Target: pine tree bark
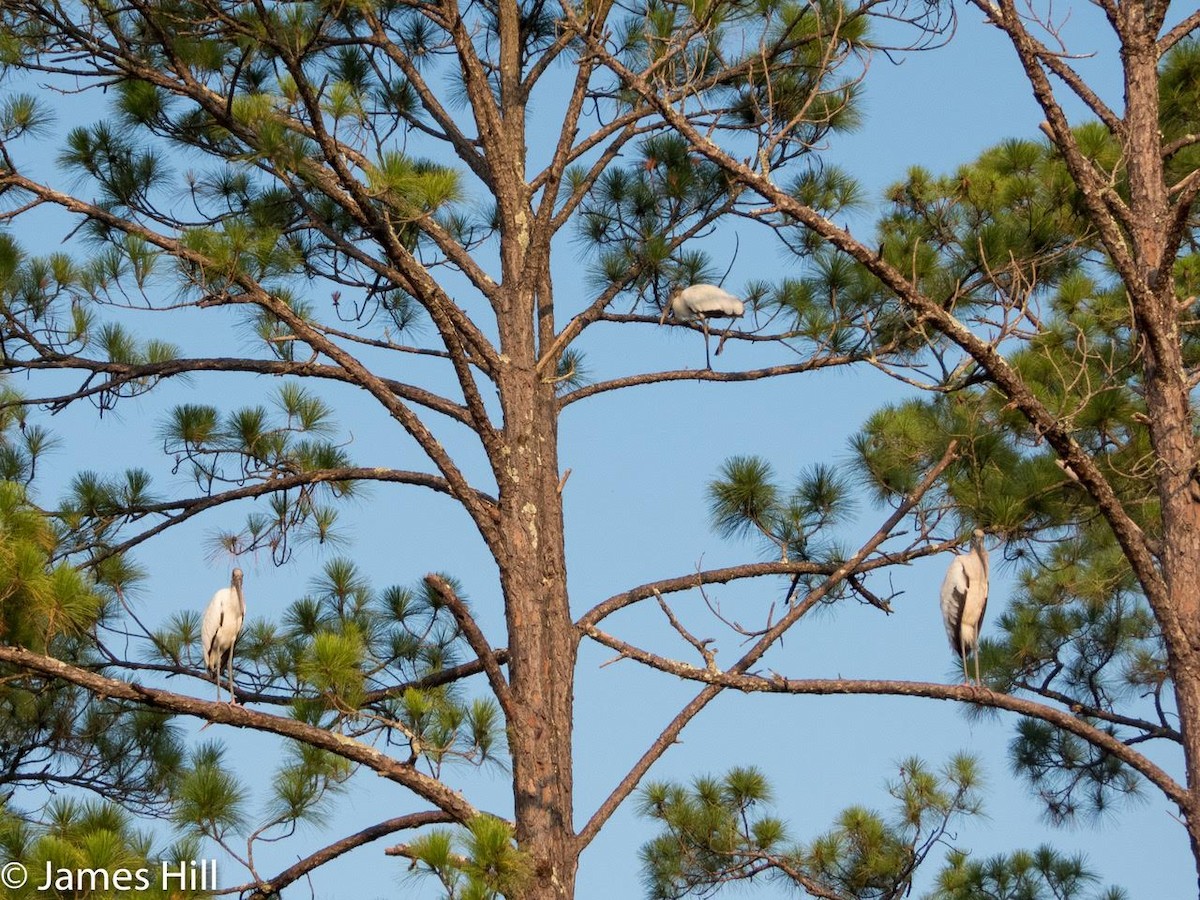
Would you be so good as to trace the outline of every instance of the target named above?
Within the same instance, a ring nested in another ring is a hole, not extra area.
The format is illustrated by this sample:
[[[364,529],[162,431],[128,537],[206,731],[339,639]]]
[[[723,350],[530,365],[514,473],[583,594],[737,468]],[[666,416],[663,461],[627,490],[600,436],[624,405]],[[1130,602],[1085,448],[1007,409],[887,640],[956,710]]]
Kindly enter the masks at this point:
[[[1130,240],[1137,272],[1131,284],[1126,280],[1143,346],[1145,391],[1151,441],[1158,464],[1157,482],[1163,533],[1161,563],[1166,599],[1155,611],[1163,631],[1183,738],[1189,802],[1184,813],[1200,885],[1200,623],[1200,507],[1196,499],[1197,451],[1172,269],[1175,261],[1167,240],[1173,211],[1167,180],[1159,122],[1160,108],[1157,35],[1162,23],[1147,7],[1129,2],[1120,6],[1117,26],[1122,38],[1125,79],[1125,140],[1129,174]]]
[[[562,512],[557,459],[557,411],[552,384],[542,383],[531,355],[522,354],[523,360],[510,362],[500,380],[505,427],[500,493],[502,557],[499,561],[509,643],[509,670],[515,716],[508,723],[518,845],[533,857],[533,879],[524,897],[532,899],[572,897],[577,864],[573,823],[572,738],[574,673],[578,640],[570,616],[566,586]],[[533,317],[519,316],[521,327],[532,329]]]
[[[578,636],[571,619],[567,589],[562,506],[557,449],[558,406],[553,377],[544,377],[538,368],[542,347],[553,336],[552,291],[549,274],[550,223],[536,219],[525,174],[526,153],[525,114],[528,97],[520,79],[520,17],[516,2],[505,0],[499,4],[500,60],[499,134],[488,140],[498,152],[491,160],[499,223],[502,284],[497,307],[501,366],[496,376],[503,419],[502,444],[491,460],[499,491],[500,551],[497,559],[506,614],[512,706],[507,733],[511,760],[517,844],[532,860],[531,878],[521,900],[558,900],[573,897],[578,857],[573,821],[573,689]]]

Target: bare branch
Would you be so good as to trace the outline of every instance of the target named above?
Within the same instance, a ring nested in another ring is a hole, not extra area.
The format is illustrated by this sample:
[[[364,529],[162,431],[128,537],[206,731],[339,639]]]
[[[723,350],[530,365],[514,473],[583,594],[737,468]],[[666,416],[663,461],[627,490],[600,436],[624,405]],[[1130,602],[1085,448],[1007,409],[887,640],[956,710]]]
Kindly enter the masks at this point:
[[[509,685],[501,670],[496,655],[468,609],[448,582],[438,575],[430,574],[423,579],[437,594],[450,610],[468,643],[475,652],[501,707],[509,721],[517,721],[515,702]]]
[[[422,827],[429,824],[452,823],[458,820],[444,811],[428,811],[409,814],[389,819],[350,835],[311,854],[269,880],[225,889],[218,893],[237,893],[248,900],[271,900],[284,888],[303,877],[315,869],[356,848],[398,831]]]
[[[46,369],[66,369],[108,374],[109,378],[100,384],[88,386],[75,392],[54,397],[22,399],[23,405],[47,405],[56,410],[75,400],[114,390],[141,379],[161,378],[205,372],[239,372],[281,376],[311,377],[360,386],[343,368],[309,362],[298,363],[276,360],[223,357],[209,358],[180,358],[152,363],[121,363],[63,354],[44,353],[40,358],[25,360],[8,358],[0,367],[13,372]],[[380,379],[396,396],[444,415],[468,426],[473,426],[473,419],[464,407],[434,393],[394,379]]]
[[[1171,49],[1198,29],[1200,29],[1200,9],[1187,16],[1165,34],[1160,37],[1157,43],[1159,54],[1164,55]]]
[[[773,576],[832,576],[838,567],[836,563],[821,563],[801,560],[754,563],[697,572],[692,574],[657,581],[638,586],[611,597],[594,606],[576,621],[576,627],[584,632],[619,610],[656,595],[690,590],[710,584],[723,584],[737,580]],[[857,575],[894,565],[902,565],[927,556],[940,554],[958,545],[956,539],[922,546],[895,553],[890,552],[862,560],[852,572]]]
[[[728,671],[742,676],[794,624],[844,580],[858,569],[930,489],[953,460],[957,451],[957,442],[952,440],[941,458],[925,475],[912,492],[853,556],[836,567],[821,584],[811,591],[804,600],[791,606],[776,625],[768,629]],[[652,765],[674,742],[687,723],[728,685],[710,680],[703,690],[685,706],[602,803],[576,837],[580,848],[586,847],[620,805],[636,787]],[[583,628],[589,636],[603,643],[600,630],[589,624]]]
[[[166,519],[156,525],[94,555],[91,559],[92,563],[123,553],[156,535],[212,508],[239,500],[265,496],[300,487],[350,481],[365,481],[388,482],[420,486],[454,497],[454,491],[445,479],[426,473],[387,469],[380,467],[347,467],[338,469],[283,475],[215,494],[186,499],[126,508],[121,511],[123,515],[133,518],[156,514],[166,515]],[[477,501],[492,510],[491,516],[495,516],[495,499],[485,493],[475,491]]]
[[[832,695],[896,695],[955,701],[1010,711],[1046,722],[1073,734],[1131,766],[1156,786],[1184,812],[1191,806],[1188,792],[1152,761],[1133,750],[1117,737],[1066,711],[1030,700],[996,692],[977,685],[947,685],[919,682],[879,680],[823,679],[791,679],[780,676],[764,677],[732,671],[714,674],[705,669],[651,654],[593,628],[589,636],[626,657],[677,677],[705,683],[711,687],[723,687],[749,692]]]
[[[866,360],[867,356],[847,355],[814,356],[803,362],[766,367],[758,369],[727,372],[721,372],[708,369],[689,369],[657,372],[627,376],[587,385],[564,394],[560,400],[560,406],[564,407],[574,402],[606,392],[644,385],[681,381],[744,382],[796,374],[844,365]]]

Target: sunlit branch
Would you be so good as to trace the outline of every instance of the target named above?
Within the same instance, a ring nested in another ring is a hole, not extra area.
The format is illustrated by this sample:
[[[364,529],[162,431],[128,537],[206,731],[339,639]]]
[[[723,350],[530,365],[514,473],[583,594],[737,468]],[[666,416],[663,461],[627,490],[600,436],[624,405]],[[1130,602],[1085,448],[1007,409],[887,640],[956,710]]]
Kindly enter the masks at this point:
[[[476,50],[468,22],[461,16],[455,0],[441,0],[440,4],[431,2],[430,7],[439,12],[441,25],[450,37],[464,75],[462,81],[477,127],[478,139],[484,155],[490,160],[493,167],[504,158],[503,148],[497,145],[497,138],[504,133],[501,112],[491,90],[491,81]],[[489,184],[494,190],[497,185]]]
[[[579,120],[587,97],[587,87],[595,67],[595,61],[588,57],[579,60],[573,87],[563,120],[554,154],[549,165],[539,176],[543,192],[538,216],[544,227],[557,222],[560,226],[566,220],[560,215],[556,220],[555,211],[563,175],[570,159],[572,146],[577,133]],[[566,206],[572,208],[581,201],[586,194],[589,184],[575,186]],[[610,146],[604,168],[615,157]],[[565,42],[570,35],[565,31],[559,40]],[[539,65],[548,62],[544,55],[539,61]],[[599,17],[594,17],[593,22],[598,21]]]
[[[402,696],[411,689],[419,691],[451,684],[484,672],[484,662],[477,659],[459,665],[435,671],[420,678],[364,692],[361,699],[364,708],[380,702]],[[151,671],[171,676],[186,676],[208,681],[210,677],[205,670],[175,664],[144,662],[122,659],[101,647],[105,657],[105,662],[80,667],[89,670]],[[291,707],[297,700],[297,693],[271,693],[247,688],[244,681],[240,684],[235,683],[235,694],[240,703],[252,703]],[[508,649],[500,648],[493,651],[491,657],[499,666],[507,665]],[[256,682],[264,681],[252,672],[249,677]],[[242,672],[241,666],[235,666],[235,671]],[[306,699],[319,699],[315,694]]]
[[[995,692],[977,685],[948,685],[909,681],[833,679],[792,679],[777,675],[766,677],[735,672],[720,672],[661,657],[643,650],[596,629],[589,629],[589,637],[630,659],[677,677],[744,692],[834,695],[893,695],[957,701],[980,706],[1006,710],[1046,722],[1071,733],[1131,766],[1159,788],[1167,797],[1183,809],[1189,805],[1188,793],[1163,770],[1113,735],[1065,711],[1026,699]]]
[[[584,200],[591,188],[620,154],[621,150],[633,139],[662,129],[661,123],[639,124],[639,120],[645,117],[644,111],[637,115],[630,114],[621,118],[629,120],[620,130],[612,127],[600,129],[608,139],[611,131],[614,135],[598,158],[592,162],[587,171],[579,180],[576,188],[554,215],[553,228],[556,232],[570,222],[575,211]],[[576,146],[572,152],[570,162],[580,155],[581,148],[601,142],[589,139]],[[532,181],[534,188],[549,178],[549,170],[545,170]],[[594,139],[598,135],[594,133],[589,137]]]
[[[1119,714],[1095,705],[1082,703],[1070,695],[1041,686],[1034,685],[1024,681],[1019,681],[1014,683],[1015,687],[1057,702],[1068,708],[1074,714],[1082,717],[1100,720],[1116,725],[1123,725],[1143,732],[1142,739],[1164,738],[1182,744],[1182,735],[1178,730],[1145,720]]]
[[[831,576],[837,569],[839,564],[831,562],[823,563],[804,561],[773,561],[705,570],[683,576],[647,583],[613,596],[594,606],[576,621],[576,627],[585,631],[619,610],[660,594],[683,592],[711,584],[722,584],[745,579],[778,576]],[[957,546],[958,540],[948,540],[910,548],[902,551],[881,553],[877,556],[863,559],[853,572],[857,575],[896,565],[904,565],[921,558],[942,553]]]
[[[633,375],[587,385],[564,394],[560,401],[560,406],[564,407],[576,401],[606,392],[637,386],[682,381],[743,382],[796,374],[849,364],[864,359],[860,357],[845,356],[841,357],[818,357],[799,363],[781,365],[752,370],[722,372],[711,370],[690,369],[648,373],[641,375]]]
[[[726,340],[750,343],[780,343],[794,350],[790,341],[802,338],[816,343],[815,339],[796,331],[788,331],[765,333],[761,332],[776,316],[773,312],[769,320],[754,331],[733,329],[731,324],[727,329],[721,330]],[[663,322],[660,315],[648,315],[636,313],[618,313],[606,311],[597,317],[597,321],[621,324],[645,324],[657,327],[679,328],[703,334],[703,325],[693,322],[672,321]],[[875,348],[876,353],[887,352],[886,349]]]
[[[120,515],[133,519],[151,515],[164,515],[164,521],[119,543],[94,553],[90,560],[92,564],[121,554],[151,538],[209,509],[239,500],[266,496],[301,487],[351,481],[366,481],[405,484],[423,487],[457,498],[457,492],[446,479],[426,473],[373,467],[346,467],[335,469],[284,475],[214,494],[181,500],[150,504],[134,505],[120,509]],[[475,505],[494,519],[496,515],[496,500],[489,495],[472,489]]]
[[[1078,74],[1078,73],[1065,62],[1063,54],[1052,50],[1029,35],[1030,48],[1045,67],[1067,85],[1105,125],[1116,138],[1122,139],[1126,132],[1124,122],[1112,110]]]
[[[1068,168],[1080,186],[1082,198],[1092,215],[1092,222],[1113,262],[1128,285],[1138,283],[1133,252],[1127,242],[1126,233],[1133,231],[1132,215],[1127,204],[1104,174],[1098,171],[1095,163],[1084,154],[1048,79],[1036,44],[1011,0],[1000,0],[996,5],[984,0],[971,0],[982,11],[989,21],[1009,36],[1033,89],[1034,95],[1046,116],[1049,135],[1061,152]]]
[[[459,127],[455,117],[445,109],[410,57],[399,48],[387,35],[383,24],[369,6],[363,9],[364,18],[372,32],[370,44],[380,49],[393,64],[397,66],[419,97],[421,105],[437,123],[444,137],[454,148],[457,155],[485,185],[491,186],[491,174],[485,158],[477,149],[478,139],[466,136]]]
[[[372,703],[400,696],[410,689],[422,690],[453,683],[468,677],[485,672],[485,666],[489,664],[480,658],[455,666],[434,672],[417,680],[376,690],[369,691],[364,694],[364,703]],[[507,648],[497,648],[492,651],[491,658],[498,665],[507,665],[509,654]]]
[[[564,30],[548,48],[533,62],[525,76],[522,87],[527,97],[530,94],[544,73],[571,45],[573,38],[570,32]],[[605,27],[613,4],[612,0],[592,4],[590,9],[591,29],[594,33]],[[578,64],[581,71],[590,70],[590,66],[585,60]]]

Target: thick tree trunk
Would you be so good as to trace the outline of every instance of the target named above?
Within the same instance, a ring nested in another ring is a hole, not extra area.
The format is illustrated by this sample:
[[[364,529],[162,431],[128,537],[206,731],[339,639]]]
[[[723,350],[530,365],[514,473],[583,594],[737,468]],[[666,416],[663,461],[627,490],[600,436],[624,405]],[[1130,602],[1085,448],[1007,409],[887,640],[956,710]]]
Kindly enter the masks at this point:
[[[553,380],[541,376],[537,368],[540,352],[536,325],[544,326],[552,295],[549,280],[549,235],[537,230],[524,173],[524,100],[510,70],[519,64],[512,53],[502,52],[502,96],[505,160],[495,167],[503,290],[497,310],[502,367],[497,376],[503,419],[502,447],[491,460],[499,488],[501,549],[497,559],[506,612],[512,709],[508,725],[517,843],[533,859],[532,878],[521,900],[562,900],[573,896],[578,856],[573,821],[573,689],[578,637],[571,618],[567,591],[562,508],[557,451],[558,406]],[[516,24],[513,4],[501,3],[501,30],[504,47],[511,49]]]
[[[511,370],[502,390],[506,413],[506,465],[501,493],[501,528],[505,552],[500,562],[509,640],[509,669],[516,719],[509,722],[508,737],[512,759],[517,842],[533,859],[533,879],[524,897],[561,899],[573,896],[577,860],[573,824],[572,763],[573,687],[577,642],[568,607],[557,455],[556,411],[552,386],[540,383],[531,363]]]
[[[522,15],[516,0],[501,0],[496,8],[499,40],[499,134],[485,134],[492,123],[480,122],[491,165],[500,229],[500,259],[503,287],[496,308],[502,368],[496,375],[503,415],[502,447],[491,460],[499,488],[501,549],[497,560],[505,605],[509,656],[508,669],[512,700],[508,729],[518,846],[532,858],[532,876],[521,900],[561,900],[573,897],[578,855],[573,824],[573,685],[578,641],[568,603],[557,443],[558,410],[553,381],[538,374],[539,340],[534,327],[551,301],[548,279],[550,234],[535,223],[531,189],[525,180],[526,156],[525,114],[528,97],[522,82]]]
[[[1162,157],[1157,35],[1161,22],[1152,19],[1140,4],[1122,4],[1118,25],[1123,43],[1126,97],[1125,117],[1133,254],[1138,270],[1133,284],[1127,284],[1143,341],[1145,394],[1151,440],[1158,463],[1157,479],[1162,521],[1161,569],[1167,598],[1154,609],[1165,639],[1183,737],[1189,802],[1184,814],[1200,885],[1200,593],[1200,505],[1197,501],[1197,452],[1172,271],[1175,259],[1168,256],[1167,234],[1173,211]]]

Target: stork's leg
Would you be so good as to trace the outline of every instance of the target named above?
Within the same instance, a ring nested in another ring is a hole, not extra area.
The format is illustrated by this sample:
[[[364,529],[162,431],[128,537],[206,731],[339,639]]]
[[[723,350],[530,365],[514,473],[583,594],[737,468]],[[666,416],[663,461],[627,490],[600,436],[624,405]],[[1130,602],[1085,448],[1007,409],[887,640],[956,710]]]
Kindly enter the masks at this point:
[[[734,325],[734,320],[730,319],[728,326],[722,332],[719,343],[714,355],[719,355],[722,353],[723,347]]]
[[[709,348],[709,327],[707,318],[702,316],[701,319],[705,342],[706,362],[706,369],[712,370]]]
[[[982,682],[980,674],[980,662],[979,658],[980,654],[980,649],[977,643],[974,655],[976,682],[979,686],[982,686]]]
[[[228,685],[230,697],[230,705],[239,705],[234,692],[233,677],[233,649],[231,646],[229,655],[228,672]]]
[[[960,653],[963,667],[964,677],[964,684],[970,683],[970,678],[967,661],[965,642],[960,637]]]

